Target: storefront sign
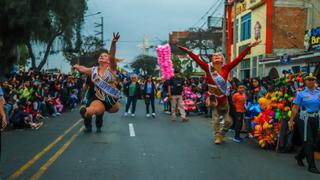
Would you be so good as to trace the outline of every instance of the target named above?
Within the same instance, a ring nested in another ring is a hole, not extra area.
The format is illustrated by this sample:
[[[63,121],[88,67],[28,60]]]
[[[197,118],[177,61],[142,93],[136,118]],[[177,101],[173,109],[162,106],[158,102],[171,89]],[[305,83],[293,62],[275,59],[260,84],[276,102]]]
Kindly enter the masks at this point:
[[[259,7],[265,3],[267,1],[265,0],[250,0],[250,2],[248,6],[249,9],[254,9]]]
[[[320,27],[316,28],[310,29],[306,31],[304,41],[304,45],[305,51],[307,51],[320,50]]]
[[[237,15],[242,13],[243,12],[247,10],[247,8],[246,3],[237,3],[237,7],[236,10]]]
[[[282,64],[286,64],[290,63],[291,59],[292,58],[288,55],[286,54],[280,57],[280,61]]]

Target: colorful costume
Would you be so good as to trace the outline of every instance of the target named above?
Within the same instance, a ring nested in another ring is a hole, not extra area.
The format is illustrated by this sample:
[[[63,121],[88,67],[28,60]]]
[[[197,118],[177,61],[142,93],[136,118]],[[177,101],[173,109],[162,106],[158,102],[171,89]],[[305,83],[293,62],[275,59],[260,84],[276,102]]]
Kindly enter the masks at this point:
[[[105,110],[107,110],[111,109],[113,105],[115,105],[121,96],[121,92],[116,88],[111,85],[111,84],[115,82],[115,77],[110,70],[107,70],[103,77],[100,77],[98,73],[98,67],[94,67],[93,66],[92,71],[91,79],[95,86],[95,98],[103,103],[105,107]]]
[[[231,62],[222,66],[221,71],[215,69],[212,63],[208,64],[196,55],[190,51],[186,51],[191,58],[196,61],[197,64],[205,71],[210,93],[215,95],[218,103],[218,107],[213,109],[212,124],[213,130],[213,134],[215,137],[215,144],[219,144],[223,141],[225,133],[226,133],[233,123],[232,119],[229,114],[229,108],[228,99],[230,84],[227,79],[230,72],[235,66],[239,64],[242,59],[247,55],[251,48],[249,45],[238,57]],[[221,115],[224,119],[224,124],[222,127],[220,122],[221,120]],[[213,91],[218,89],[217,94],[210,92],[211,87]]]

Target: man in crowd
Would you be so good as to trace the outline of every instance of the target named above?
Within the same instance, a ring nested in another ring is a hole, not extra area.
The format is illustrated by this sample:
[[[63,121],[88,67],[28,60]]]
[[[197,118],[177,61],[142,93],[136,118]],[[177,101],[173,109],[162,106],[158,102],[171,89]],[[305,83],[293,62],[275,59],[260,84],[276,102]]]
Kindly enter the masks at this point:
[[[186,117],[186,113],[184,109],[182,95],[183,87],[185,83],[185,79],[180,76],[180,71],[177,69],[175,69],[174,73],[176,74],[170,79],[168,89],[168,96],[171,102],[171,119],[173,122],[176,121],[176,117],[177,109],[176,109],[178,106],[178,109],[181,115],[182,121],[183,122],[187,122],[188,120]]]

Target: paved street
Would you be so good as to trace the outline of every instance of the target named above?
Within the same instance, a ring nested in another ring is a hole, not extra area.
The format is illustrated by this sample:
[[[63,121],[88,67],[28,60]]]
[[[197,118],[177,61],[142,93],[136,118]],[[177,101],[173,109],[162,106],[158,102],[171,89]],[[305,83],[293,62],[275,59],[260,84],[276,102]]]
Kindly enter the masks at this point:
[[[102,133],[96,133],[86,134],[82,132],[82,122],[77,111],[64,114],[57,118],[45,120],[44,126],[38,130],[16,130],[3,133],[3,149],[0,167],[0,179],[6,179],[10,177],[20,179],[46,179],[50,180],[65,179],[113,179],[161,180],[212,179],[319,179],[319,176],[309,173],[303,168],[299,168],[293,159],[293,154],[279,154],[269,150],[262,150],[254,143],[247,141],[241,144],[236,144],[229,139],[224,145],[218,146],[213,144],[211,132],[210,120],[201,116],[191,116],[188,123],[177,122],[173,123],[169,121],[169,115],[159,112],[157,118],[146,118],[144,113],[145,107],[141,100],[138,104],[138,109],[135,118],[129,117],[123,117],[124,105],[118,114],[106,114]],[[159,105],[157,110],[163,109]]]

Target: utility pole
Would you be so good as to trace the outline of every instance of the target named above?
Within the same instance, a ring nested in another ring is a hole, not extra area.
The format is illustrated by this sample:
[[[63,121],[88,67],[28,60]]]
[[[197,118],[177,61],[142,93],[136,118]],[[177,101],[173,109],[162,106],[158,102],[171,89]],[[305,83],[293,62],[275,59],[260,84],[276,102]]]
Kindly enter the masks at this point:
[[[102,46],[104,47],[104,32],[103,34],[104,30],[104,25],[103,21],[104,21],[103,17],[100,18],[101,22],[99,23],[95,23],[95,28],[99,27],[102,29],[99,31],[94,31],[96,32],[96,36],[101,35]]]
[[[222,52],[227,58],[226,43],[227,39],[225,38],[227,38],[226,33],[226,23],[227,7],[227,0],[225,0],[224,7],[224,15],[222,23],[223,22],[222,38]]]
[[[237,37],[236,20],[237,21],[236,17],[237,13],[236,14],[237,6],[236,8],[237,2],[237,0],[234,0],[234,6],[233,21],[233,55],[232,59],[236,58],[237,49],[236,45]]]

